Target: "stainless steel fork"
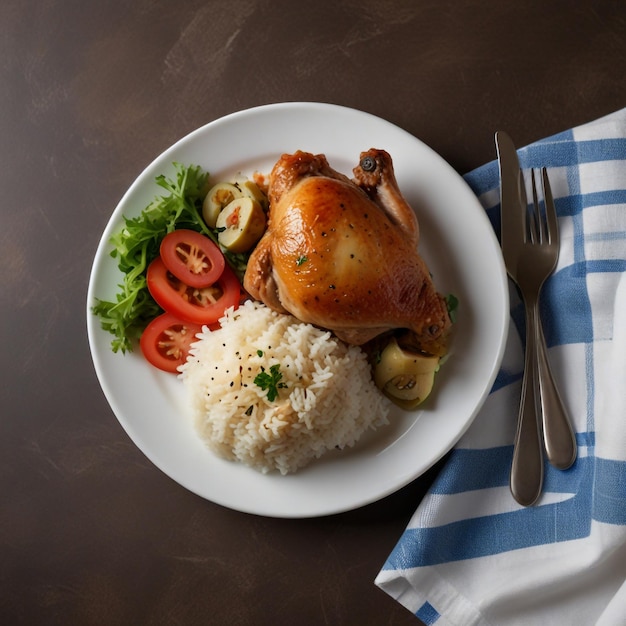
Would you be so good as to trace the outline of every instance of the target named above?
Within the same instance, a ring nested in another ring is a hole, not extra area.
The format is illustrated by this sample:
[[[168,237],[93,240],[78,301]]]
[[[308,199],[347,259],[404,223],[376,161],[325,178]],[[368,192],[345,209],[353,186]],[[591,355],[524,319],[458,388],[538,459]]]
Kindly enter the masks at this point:
[[[535,335],[537,355],[537,386],[536,393],[539,397],[546,454],[551,464],[559,469],[566,469],[572,465],[577,455],[575,436],[557,387],[554,381],[547,355],[547,350],[541,320],[537,311]],[[558,259],[560,246],[557,215],[547,172],[544,167],[541,172],[544,201],[545,221],[540,213],[536,182],[533,169],[531,177],[534,212],[531,214],[530,225],[531,239],[535,246],[537,260],[533,263],[538,274],[543,270],[546,276],[554,272]],[[537,291],[537,306],[543,280]]]
[[[525,367],[520,414],[514,447],[514,454],[511,472],[511,489],[515,498],[524,505],[533,504],[541,493],[543,470],[537,466],[538,451],[538,429],[543,431],[544,443],[549,461],[558,468],[565,469],[573,463],[576,457],[576,445],[573,432],[551,372],[539,311],[539,298],[543,284],[555,269],[559,252],[558,222],[546,168],[542,168],[541,173],[544,203],[542,212],[538,196],[534,170],[531,171],[532,203],[525,220],[524,240],[514,279],[518,285],[525,303],[526,315],[526,346]],[[527,206],[525,187],[520,171],[520,188],[522,206]],[[541,414],[541,427],[536,417]]]

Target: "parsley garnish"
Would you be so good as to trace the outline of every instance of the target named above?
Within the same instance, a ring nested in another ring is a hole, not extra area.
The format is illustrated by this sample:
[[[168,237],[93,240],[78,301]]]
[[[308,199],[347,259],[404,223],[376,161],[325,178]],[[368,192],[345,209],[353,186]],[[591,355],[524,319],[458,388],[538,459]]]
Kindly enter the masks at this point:
[[[297,258],[296,263],[297,266],[301,266],[303,264],[308,261],[308,257],[307,257],[303,255]]]
[[[452,323],[456,323],[457,312],[459,301],[457,297],[453,294],[449,294],[444,298],[446,303],[450,319]]]
[[[254,378],[254,383],[263,390],[267,390],[267,398],[271,403],[278,397],[278,389],[287,387],[286,383],[280,382],[282,378],[282,374],[280,371],[280,364],[275,364],[269,367],[269,374],[262,365],[261,368],[261,372]]]

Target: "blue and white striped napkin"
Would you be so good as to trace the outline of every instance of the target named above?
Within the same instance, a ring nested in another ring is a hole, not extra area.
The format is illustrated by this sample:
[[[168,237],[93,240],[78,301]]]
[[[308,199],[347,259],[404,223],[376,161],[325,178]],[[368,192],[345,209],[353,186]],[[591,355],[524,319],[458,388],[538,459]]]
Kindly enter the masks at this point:
[[[474,423],[459,442],[377,577],[375,583],[428,625],[542,625],[626,625],[626,108],[596,121],[527,146],[518,151],[522,168],[547,166],[559,218],[561,249],[557,270],[544,286],[541,312],[554,375],[577,432],[578,459],[568,471],[558,471],[546,463],[544,493],[534,508],[522,508],[511,498],[508,484],[523,365],[523,304],[511,286],[511,324],[504,361],[492,391]],[[499,234],[499,171],[495,160],[465,176],[467,181],[478,196]]]

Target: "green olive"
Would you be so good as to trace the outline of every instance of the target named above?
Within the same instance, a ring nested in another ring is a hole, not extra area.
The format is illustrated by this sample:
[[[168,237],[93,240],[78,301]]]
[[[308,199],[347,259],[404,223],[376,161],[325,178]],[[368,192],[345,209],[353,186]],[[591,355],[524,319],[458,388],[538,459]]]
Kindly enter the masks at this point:
[[[243,197],[249,197],[258,202],[264,210],[267,209],[268,201],[266,196],[256,182],[245,177],[241,176],[234,181],[235,186],[239,188]]]
[[[266,218],[261,206],[257,201],[249,197],[243,197],[232,201],[219,214],[216,223],[218,231],[218,241],[225,248],[234,253],[246,252],[256,244],[265,231],[266,225]]]
[[[379,359],[374,368],[374,382],[380,390],[399,406],[409,410],[415,408],[427,398],[433,387],[435,375],[439,367],[439,357],[412,352],[402,349],[398,344],[395,338],[392,338],[382,352]]]
[[[243,197],[243,193],[236,185],[226,182],[220,182],[212,187],[205,198],[203,204],[203,217],[208,226],[212,228],[216,227],[217,218],[221,211],[231,202],[236,199]]]

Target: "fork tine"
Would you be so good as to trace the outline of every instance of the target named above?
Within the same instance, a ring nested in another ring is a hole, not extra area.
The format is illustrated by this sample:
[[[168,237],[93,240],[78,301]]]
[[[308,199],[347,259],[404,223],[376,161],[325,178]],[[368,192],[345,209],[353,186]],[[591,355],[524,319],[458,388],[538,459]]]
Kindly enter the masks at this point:
[[[558,251],[559,239],[558,220],[554,201],[547,170],[544,166],[541,171],[542,173],[542,182],[544,194],[544,200],[548,232],[548,242],[556,246]]]
[[[534,243],[541,243],[545,241],[545,231],[538,198],[536,181],[535,170],[531,168],[532,209],[530,213],[530,223],[531,241]]]
[[[535,244],[550,244],[550,237],[549,226],[546,225],[546,216],[541,203],[537,188],[537,183],[535,169],[531,168],[530,172],[532,200],[532,204],[528,218],[531,242]]]
[[[518,182],[520,202],[522,207],[526,207],[526,211],[524,215],[524,219],[522,220],[524,239],[524,241],[533,240],[533,229],[532,222],[529,222],[530,218],[528,210],[528,201],[526,187],[526,183],[522,169],[520,167],[519,172],[519,180]]]
[[[519,172],[519,181],[518,179],[519,194],[522,206],[527,206],[527,201],[526,186],[524,177],[522,169],[520,167]]]

